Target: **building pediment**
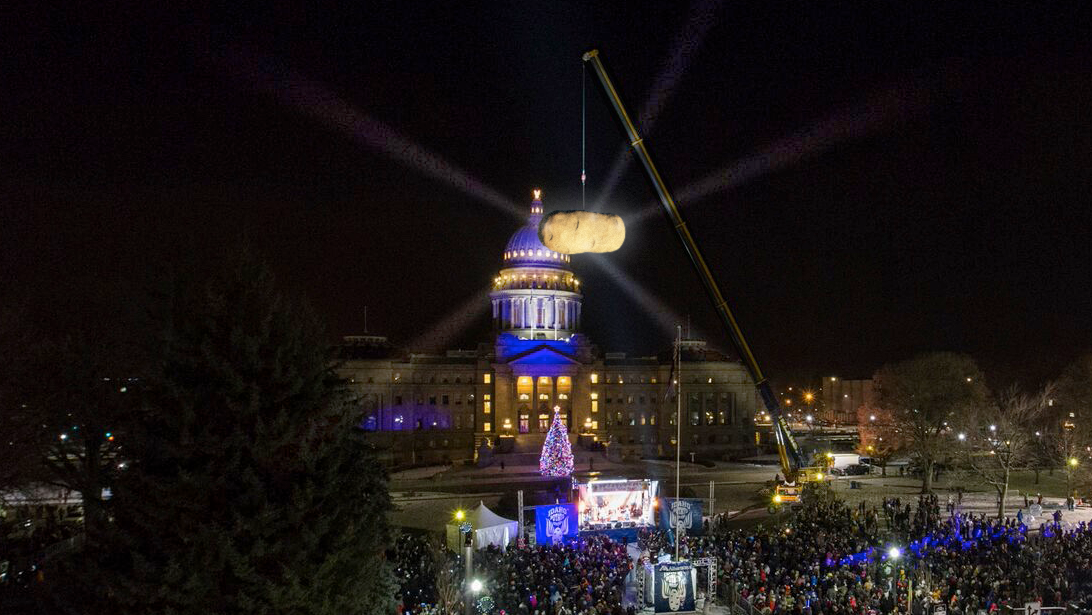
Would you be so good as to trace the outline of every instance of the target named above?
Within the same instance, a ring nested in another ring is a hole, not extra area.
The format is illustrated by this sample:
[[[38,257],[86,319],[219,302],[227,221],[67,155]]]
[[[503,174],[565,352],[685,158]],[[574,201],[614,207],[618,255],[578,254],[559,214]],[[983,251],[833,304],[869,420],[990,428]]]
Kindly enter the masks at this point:
[[[567,364],[578,365],[581,363],[574,358],[548,345],[543,344],[524,351],[515,355],[506,362],[511,365],[524,365]]]

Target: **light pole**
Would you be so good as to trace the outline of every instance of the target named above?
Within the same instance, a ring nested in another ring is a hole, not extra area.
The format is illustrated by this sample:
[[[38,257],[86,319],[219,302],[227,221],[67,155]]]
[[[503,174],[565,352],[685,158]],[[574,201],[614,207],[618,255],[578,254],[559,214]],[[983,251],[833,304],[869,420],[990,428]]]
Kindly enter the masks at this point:
[[[1067,499],[1073,495],[1072,486],[1072,475],[1079,463],[1078,459],[1075,457],[1070,457],[1067,461]]]

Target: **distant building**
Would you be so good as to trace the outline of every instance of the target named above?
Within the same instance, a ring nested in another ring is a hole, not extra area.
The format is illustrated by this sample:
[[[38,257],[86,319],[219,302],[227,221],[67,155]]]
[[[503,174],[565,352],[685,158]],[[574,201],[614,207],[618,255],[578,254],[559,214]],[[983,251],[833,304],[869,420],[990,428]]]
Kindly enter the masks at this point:
[[[601,353],[580,330],[583,290],[570,265],[570,256],[550,251],[539,241],[537,232],[543,209],[537,190],[529,219],[507,242],[489,300],[496,338],[474,350],[451,350],[442,355],[399,352],[380,336],[348,336],[338,350],[339,372],[350,380],[361,400],[361,426],[391,464],[470,459],[484,442],[517,454],[537,454],[551,423],[554,407],[558,407],[564,424],[585,447],[606,442],[626,455],[673,455],[676,443],[676,401],[669,391],[672,368],[672,350],[648,357],[627,357],[625,353]],[[682,450],[704,456],[746,455],[754,452],[756,389],[742,364],[706,347],[702,340],[684,340],[682,372],[683,411]]]
[[[836,377],[826,377],[823,382],[821,388],[821,410],[818,417],[823,421],[840,425],[855,425],[858,421],[857,411],[861,407],[874,407],[875,391],[872,379],[843,379]]]

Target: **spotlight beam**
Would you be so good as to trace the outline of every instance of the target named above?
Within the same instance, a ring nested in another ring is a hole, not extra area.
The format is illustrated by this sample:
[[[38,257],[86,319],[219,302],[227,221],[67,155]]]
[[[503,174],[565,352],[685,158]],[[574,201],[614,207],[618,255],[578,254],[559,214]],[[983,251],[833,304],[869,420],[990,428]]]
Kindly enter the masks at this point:
[[[659,114],[666,106],[674,94],[678,82],[686,72],[692,59],[699,51],[709,30],[717,23],[717,13],[724,0],[698,0],[691,6],[690,15],[681,32],[673,39],[668,55],[659,72],[638,117],[638,122],[646,135],[651,133]],[[606,203],[625,172],[632,157],[628,146],[623,146],[616,156],[605,178],[600,197],[591,210],[599,210]]]
[[[227,56],[229,66],[235,75],[249,81],[252,85],[327,127],[343,134],[359,144],[487,204],[517,219],[525,219],[526,212],[496,190],[484,184],[465,170],[405,136],[392,127],[364,113],[320,83],[246,53],[236,52]]]
[[[490,305],[488,299],[493,287],[487,286],[475,294],[457,308],[449,313],[427,331],[405,345],[405,350],[409,351],[430,350],[443,350],[455,339],[467,330],[473,323]]]
[[[786,138],[779,139],[756,153],[735,162],[677,191],[677,201],[680,205],[693,204],[715,194],[735,189],[753,180],[818,156],[848,141],[863,138],[924,111],[928,104],[928,92],[918,84],[905,87],[891,88],[857,106],[839,111]],[[637,214],[626,218],[626,224],[641,222],[662,212],[659,203],[652,203]]]
[[[674,335],[674,330],[677,323],[685,322],[683,318],[673,309],[646,289],[638,282],[619,268],[607,257],[597,254],[589,254],[588,260],[607,274],[611,280],[651,317],[655,320],[669,337]]]

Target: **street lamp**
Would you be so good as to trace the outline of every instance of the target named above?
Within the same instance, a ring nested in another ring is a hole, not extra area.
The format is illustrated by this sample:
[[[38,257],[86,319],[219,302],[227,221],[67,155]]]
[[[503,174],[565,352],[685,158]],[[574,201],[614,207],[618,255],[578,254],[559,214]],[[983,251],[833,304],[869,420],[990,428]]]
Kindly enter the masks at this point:
[[[483,586],[482,582],[478,579],[474,579],[470,584],[470,588],[472,592],[477,593],[481,591]]]
[[[465,518],[465,514],[463,510],[459,509],[454,512],[454,517],[457,521],[461,521]]]
[[[888,554],[889,558],[893,560],[898,560],[901,555],[901,550],[897,547],[894,546],[889,549]]]
[[[962,432],[957,435],[958,440],[963,441],[966,439],[966,435]]]

